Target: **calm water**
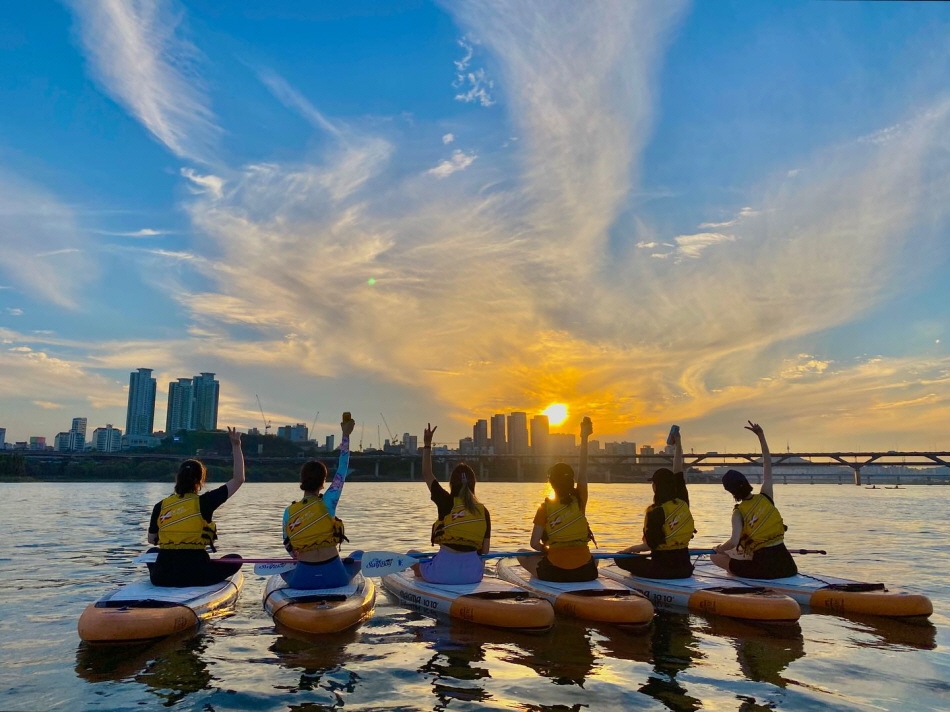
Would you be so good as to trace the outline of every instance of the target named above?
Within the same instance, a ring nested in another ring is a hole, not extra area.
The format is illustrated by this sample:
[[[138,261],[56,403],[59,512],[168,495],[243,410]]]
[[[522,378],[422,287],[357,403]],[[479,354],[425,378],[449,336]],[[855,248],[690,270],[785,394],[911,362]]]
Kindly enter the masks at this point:
[[[687,614],[658,616],[649,631],[638,634],[559,621],[549,634],[533,636],[433,621],[401,608],[381,593],[373,618],[356,631],[312,642],[279,634],[260,606],[264,580],[251,573],[233,616],[212,622],[196,636],[145,647],[93,649],[80,645],[75,624],[84,607],[115,585],[133,580],[144,572],[129,561],[145,547],[145,529],[151,505],[170,491],[170,484],[0,484],[0,519],[8,533],[0,539],[0,710],[88,709],[261,710],[381,709],[428,710],[511,709],[523,711],[645,709],[698,710],[947,709],[950,705],[950,656],[948,648],[950,550],[947,543],[950,488],[931,486],[882,491],[835,485],[777,485],[777,501],[790,528],[787,540],[792,547],[827,549],[828,557],[799,557],[801,571],[898,584],[927,594],[935,604],[932,627],[804,614],[798,626],[777,630]],[[348,484],[339,508],[354,547],[402,550],[426,545],[433,509],[423,484]],[[218,512],[221,553],[236,550],[247,556],[282,556],[279,527],[281,510],[299,491],[291,484],[248,484]],[[591,523],[603,552],[634,542],[650,493],[646,485],[592,485]],[[494,548],[510,548],[526,543],[533,513],[544,492],[540,484],[481,484],[478,493],[492,512]],[[718,543],[727,535],[731,502],[720,487],[691,486],[698,547]]]

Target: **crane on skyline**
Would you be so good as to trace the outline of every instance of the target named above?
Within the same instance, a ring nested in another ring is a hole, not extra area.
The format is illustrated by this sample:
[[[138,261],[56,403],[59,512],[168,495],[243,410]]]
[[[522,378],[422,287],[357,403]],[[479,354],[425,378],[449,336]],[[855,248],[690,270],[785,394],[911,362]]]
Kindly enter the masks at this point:
[[[317,411],[312,424],[310,428],[310,431],[308,431],[308,437],[312,437],[313,435],[313,431],[315,427],[315,425],[319,416],[320,411]]]
[[[385,425],[390,436],[390,444],[394,446],[398,445],[399,443],[398,439],[394,436],[384,416],[380,411],[380,415]]]
[[[267,420],[263,410],[262,404],[260,399],[258,395],[255,396],[257,400],[262,417],[264,424],[265,428],[264,432],[267,436],[271,427],[271,423]]]

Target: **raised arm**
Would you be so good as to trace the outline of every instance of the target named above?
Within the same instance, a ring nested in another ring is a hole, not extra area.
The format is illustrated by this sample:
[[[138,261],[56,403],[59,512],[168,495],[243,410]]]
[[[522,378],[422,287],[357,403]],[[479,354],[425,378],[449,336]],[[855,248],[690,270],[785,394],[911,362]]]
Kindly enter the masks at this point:
[[[349,460],[350,456],[349,439],[355,425],[355,420],[351,419],[350,412],[345,412],[341,424],[342,435],[339,451],[338,467],[330,486],[323,495],[323,501],[331,515],[335,515],[337,506],[349,469]]]
[[[593,432],[592,422],[589,417],[585,416],[581,423],[580,461],[578,469],[576,487],[580,505],[582,510],[586,510],[586,506],[589,494],[587,477],[588,445],[588,441],[590,436]]]
[[[232,447],[233,465],[233,474],[231,479],[226,484],[229,497],[233,496],[245,482],[245,467],[241,443],[241,434],[234,428],[228,427],[227,430],[229,439]]]
[[[433,427],[428,423],[424,433],[424,441],[422,461],[422,474],[425,482],[430,491],[435,480],[432,464],[432,439],[437,426]]]
[[[765,495],[774,500],[772,474],[772,463],[770,453],[764,432],[759,424],[748,421],[749,425],[744,427],[757,435],[762,452],[763,472],[763,477],[760,492]]]
[[[678,429],[672,436],[674,446],[673,469],[674,474],[684,472],[684,462],[680,431]]]

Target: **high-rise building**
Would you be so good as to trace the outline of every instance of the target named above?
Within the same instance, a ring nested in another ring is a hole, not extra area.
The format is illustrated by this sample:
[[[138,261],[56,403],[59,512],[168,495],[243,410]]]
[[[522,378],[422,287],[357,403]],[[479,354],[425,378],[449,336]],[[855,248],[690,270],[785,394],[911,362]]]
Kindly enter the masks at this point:
[[[54,438],[54,450],[57,452],[67,452],[71,451],[70,442],[70,432],[59,432]]]
[[[91,443],[94,450],[101,452],[117,452],[121,450],[122,436],[121,430],[113,427],[110,423],[103,428],[97,428],[93,431]]]
[[[467,437],[459,440],[459,444],[458,451],[460,455],[473,455],[475,451],[474,441],[472,437]]]
[[[532,454],[540,456],[549,454],[549,420],[548,416],[539,414],[535,416],[531,419],[530,428],[531,441],[530,445]]]
[[[6,444],[5,442],[6,432],[6,428],[0,428],[0,450],[5,449]]]
[[[47,446],[46,445],[46,440],[45,436],[29,436],[29,450],[34,451],[45,451]]]
[[[605,443],[605,451],[607,455],[636,456],[636,443],[632,442],[623,441],[621,442],[611,442]]]
[[[413,436],[407,432],[402,435],[402,449],[404,454],[415,455],[418,449],[418,436]]]
[[[83,417],[72,418],[71,427],[69,433],[69,441],[68,446],[70,451],[81,452],[85,449],[87,425],[87,418]]]
[[[476,454],[487,454],[489,445],[488,432],[488,421],[484,419],[478,419],[474,425],[473,430],[473,445]]]
[[[567,456],[576,453],[576,436],[572,433],[552,433],[548,435],[549,450],[549,454],[561,456]]]
[[[525,412],[512,412],[507,418],[508,448],[509,454],[518,455],[525,455],[529,454],[529,449],[527,415]]]
[[[204,372],[192,379],[193,383],[195,405],[194,422],[195,429],[200,430],[212,431],[217,429],[219,390],[219,382],[214,379],[214,373]]]
[[[490,432],[491,444],[494,454],[499,455],[505,455],[508,451],[508,446],[506,436],[506,419],[504,414],[496,414],[492,416],[490,424]]]
[[[277,433],[278,437],[289,440],[293,442],[303,443],[308,441],[309,437],[309,427],[304,423],[298,423],[295,425],[290,425],[279,427]]]
[[[194,389],[192,379],[188,378],[179,378],[177,383],[173,382],[169,383],[168,399],[165,431],[167,436],[173,435],[182,430],[195,430],[195,421],[194,417],[195,409]]]
[[[156,387],[156,381],[151,375],[152,369],[141,368],[130,374],[126,429],[128,435],[151,435],[153,431]]]
[[[331,435],[326,436],[325,443],[325,449],[327,453],[335,451],[335,435],[331,434]]]

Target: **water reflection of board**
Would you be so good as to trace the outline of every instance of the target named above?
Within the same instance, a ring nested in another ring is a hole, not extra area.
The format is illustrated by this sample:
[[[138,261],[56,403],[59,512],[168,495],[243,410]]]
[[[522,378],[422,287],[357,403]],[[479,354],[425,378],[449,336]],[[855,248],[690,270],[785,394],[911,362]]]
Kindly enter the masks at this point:
[[[637,591],[618,582],[601,577],[593,581],[577,583],[558,583],[545,581],[532,577],[529,572],[512,559],[502,559],[496,567],[499,577],[551,602],[558,613],[584,620],[627,625],[641,625],[649,623],[653,619],[654,609],[651,603]]]
[[[927,618],[933,613],[932,602],[924,595],[885,588],[884,584],[861,582],[829,576],[816,577],[803,574],[777,579],[763,580],[740,578],[706,561],[696,563],[693,575],[714,582],[758,586],[764,586],[795,599],[799,604],[815,610],[829,613],[874,615],[898,618]]]
[[[418,578],[410,570],[381,577],[383,586],[403,604],[414,609],[435,617],[458,619],[495,627],[525,630],[546,630],[554,623],[554,611],[547,601],[529,594],[522,589],[494,578],[487,577],[477,584],[451,585],[430,583]]]
[[[731,586],[721,581],[712,581],[691,577],[683,579],[652,579],[635,576],[615,565],[600,567],[601,575],[636,589],[651,601],[655,608],[662,610],[687,610],[704,614],[720,615],[741,619],[776,623],[797,621],[801,614],[800,605],[789,596],[771,591],[762,585],[752,586],[737,585]]]
[[[153,586],[148,580],[132,583],[111,592],[86,608],[79,619],[78,632],[83,641],[98,643],[123,643],[163,638],[195,627],[202,621],[230,612],[244,583],[244,575],[239,571],[228,580],[211,586],[174,588]]]
[[[340,632],[359,625],[371,615],[375,604],[376,588],[372,580],[357,574],[347,586],[329,589],[311,590],[289,588],[280,575],[269,577],[264,592],[264,608],[278,624],[299,632],[320,634]]]

